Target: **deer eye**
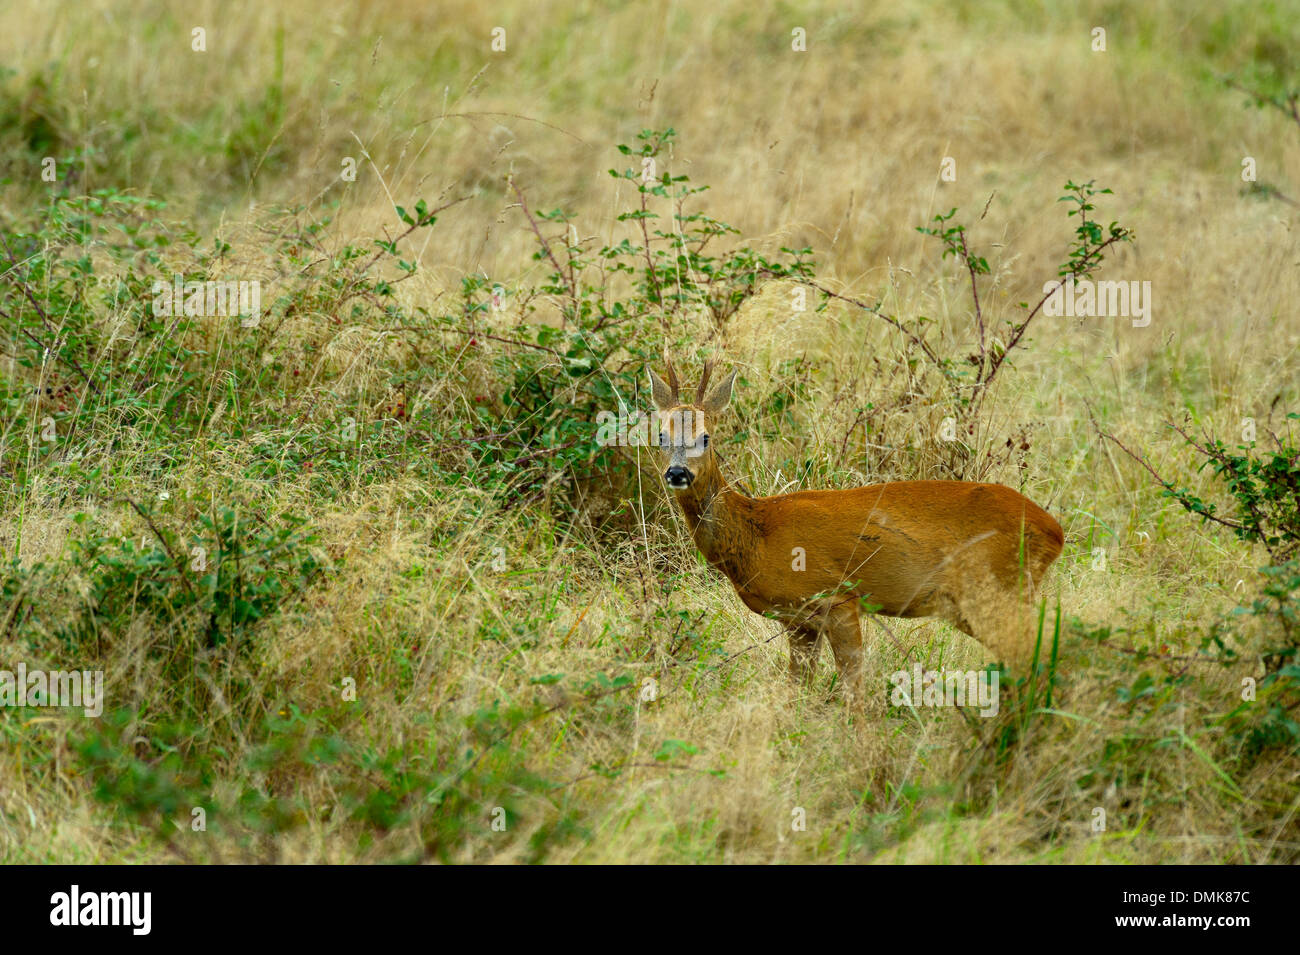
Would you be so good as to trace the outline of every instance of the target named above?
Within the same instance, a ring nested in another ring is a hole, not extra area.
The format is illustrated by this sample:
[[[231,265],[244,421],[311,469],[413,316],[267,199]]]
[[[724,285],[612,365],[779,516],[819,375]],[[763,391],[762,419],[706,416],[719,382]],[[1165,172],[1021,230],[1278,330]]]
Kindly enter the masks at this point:
[[[709,434],[702,434],[699,439],[701,448],[707,448],[709,445]]]
[[[669,445],[669,436],[664,432],[660,432],[658,436],[658,440],[660,448],[667,448]]]

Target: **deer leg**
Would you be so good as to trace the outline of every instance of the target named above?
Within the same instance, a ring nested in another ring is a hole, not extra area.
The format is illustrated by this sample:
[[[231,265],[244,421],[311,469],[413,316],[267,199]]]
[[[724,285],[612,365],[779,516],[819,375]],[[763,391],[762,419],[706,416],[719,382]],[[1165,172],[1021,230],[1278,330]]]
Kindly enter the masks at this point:
[[[876,683],[877,674],[873,674],[868,681],[864,676],[864,649],[856,600],[851,600],[831,609],[826,622],[826,630],[835,658],[849,713],[854,717],[856,734],[868,766],[878,766],[886,753],[886,745],[882,733],[885,727],[885,699],[883,687]]]
[[[862,710],[864,701],[863,688],[863,644],[856,601],[846,601],[831,609],[828,614],[825,623],[826,633],[835,659],[841,685],[844,687],[845,699],[854,709]]]
[[[812,683],[819,646],[820,633],[814,628],[792,627],[788,631],[790,654],[789,671],[791,679],[797,684],[807,687]]]

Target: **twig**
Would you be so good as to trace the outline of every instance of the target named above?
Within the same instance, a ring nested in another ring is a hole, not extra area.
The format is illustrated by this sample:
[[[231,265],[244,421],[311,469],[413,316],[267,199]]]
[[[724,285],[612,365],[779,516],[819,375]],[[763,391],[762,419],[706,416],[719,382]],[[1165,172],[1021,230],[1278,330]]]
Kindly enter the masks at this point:
[[[979,335],[979,362],[976,379],[978,383],[982,381],[987,358],[986,331],[978,292],[977,279],[977,270],[973,258],[970,254],[967,245],[965,232],[963,228],[959,234],[962,258],[968,270],[970,281],[975,314]]]
[[[177,569],[182,583],[192,598],[196,596],[190,583],[182,560],[178,558],[172,550],[169,544],[148,513],[132,499],[128,497],[126,501],[146,522],[163,547]]]
[[[572,275],[566,276],[565,271],[552,250],[550,244],[542,234],[535,218],[528,207],[523,193],[511,176],[509,180],[509,185],[514,192],[534,234],[546,256],[552,264],[560,280],[566,284],[569,296],[576,303],[578,296],[575,283]]]
[[[69,365],[79,373],[91,391],[98,395],[100,390],[89,375],[75,358],[63,356],[58,348],[58,333],[51,325],[47,315],[31,291],[26,281],[16,277],[10,281],[18,287],[34,309],[47,331],[54,336],[54,345],[47,346],[37,340],[23,329],[26,334],[41,347],[53,354],[56,359]],[[4,236],[0,234],[0,242],[3,242],[12,270],[18,268],[18,262]],[[7,319],[14,320],[7,312],[1,312]]]
[[[873,306],[853,297],[834,292],[814,280],[802,278],[796,280],[801,284],[811,287],[828,297],[848,303],[873,314],[887,322],[903,333],[914,344],[919,347],[936,366],[942,368],[943,362],[928,344],[918,335],[905,326],[899,319],[880,310],[879,305]],[[762,268],[757,273],[777,278],[789,278],[770,269]]]
[[[522,347],[543,351],[553,355],[558,358],[565,357],[556,350],[547,346],[503,337],[476,331],[452,328],[431,328],[423,326],[388,326],[377,329],[381,331],[388,331],[409,330],[436,333],[445,332],[478,338],[482,338]]]
[[[1112,442],[1133,459],[1142,465],[1164,489],[1173,493],[1177,493],[1172,482],[1165,480],[1148,462],[1143,456],[1131,450],[1112,434],[1101,430],[1094,417],[1092,421],[1094,428],[1100,436]],[[1246,529],[1244,524],[1203,511],[1195,510],[1179,500],[1188,511],[1196,514],[1228,528],[1239,531]],[[1182,434],[1181,430],[1170,423],[1165,424]]]

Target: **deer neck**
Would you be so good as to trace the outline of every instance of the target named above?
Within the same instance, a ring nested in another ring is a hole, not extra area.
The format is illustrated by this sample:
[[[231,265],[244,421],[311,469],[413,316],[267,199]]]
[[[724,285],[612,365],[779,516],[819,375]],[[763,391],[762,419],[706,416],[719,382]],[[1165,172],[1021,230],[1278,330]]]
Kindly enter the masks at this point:
[[[737,585],[749,576],[745,569],[755,551],[758,536],[751,512],[753,500],[732,488],[722,475],[716,462],[699,472],[689,488],[676,494],[695,543],[710,564],[722,570]]]

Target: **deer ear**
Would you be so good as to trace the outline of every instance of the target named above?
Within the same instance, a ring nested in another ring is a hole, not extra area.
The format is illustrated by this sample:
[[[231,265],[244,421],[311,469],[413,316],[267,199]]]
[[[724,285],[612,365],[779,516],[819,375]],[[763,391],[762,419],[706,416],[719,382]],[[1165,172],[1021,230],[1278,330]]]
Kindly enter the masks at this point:
[[[653,399],[659,410],[667,410],[675,406],[671,389],[652,369],[648,369]]]
[[[730,375],[713,390],[704,401],[701,407],[706,414],[713,416],[721,414],[729,405],[737,372],[733,370]]]

